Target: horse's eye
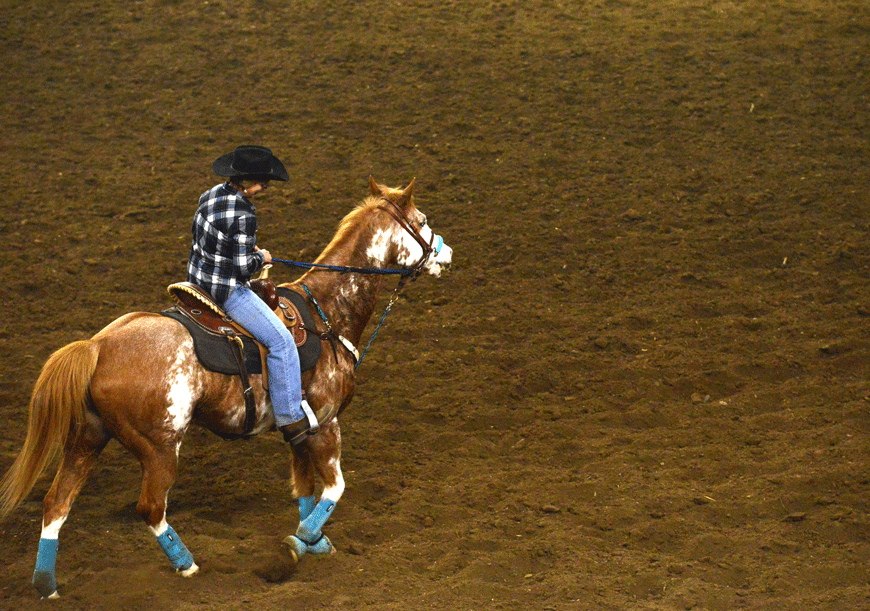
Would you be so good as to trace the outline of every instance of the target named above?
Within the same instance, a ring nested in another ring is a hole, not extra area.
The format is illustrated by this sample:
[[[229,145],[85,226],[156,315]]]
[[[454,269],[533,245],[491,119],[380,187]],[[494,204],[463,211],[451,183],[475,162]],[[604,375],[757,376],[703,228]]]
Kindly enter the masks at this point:
[[[427,218],[424,214],[420,223],[420,229],[427,225]]]

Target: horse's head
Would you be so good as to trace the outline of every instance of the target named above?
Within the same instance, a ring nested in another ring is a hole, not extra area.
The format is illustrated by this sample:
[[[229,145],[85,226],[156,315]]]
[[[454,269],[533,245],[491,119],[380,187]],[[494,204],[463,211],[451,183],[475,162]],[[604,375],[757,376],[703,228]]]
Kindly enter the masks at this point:
[[[371,195],[384,203],[379,207],[392,217],[398,227],[396,231],[391,232],[396,248],[396,263],[407,267],[420,269],[436,277],[440,277],[442,270],[450,268],[452,260],[452,248],[445,244],[442,237],[434,233],[428,224],[426,216],[416,208],[413,197],[414,179],[407,187],[395,189],[378,184],[370,177]]]

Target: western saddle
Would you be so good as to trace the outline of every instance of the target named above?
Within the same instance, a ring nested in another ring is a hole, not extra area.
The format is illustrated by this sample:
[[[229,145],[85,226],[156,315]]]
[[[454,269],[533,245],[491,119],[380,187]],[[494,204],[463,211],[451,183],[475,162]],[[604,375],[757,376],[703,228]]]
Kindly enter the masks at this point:
[[[191,282],[180,282],[169,285],[167,289],[175,301],[174,311],[183,315],[211,334],[225,337],[229,343],[239,368],[238,372],[242,385],[246,408],[246,414],[243,437],[249,435],[255,425],[256,415],[256,406],[245,363],[244,345],[242,337],[250,338],[258,347],[262,366],[262,379],[264,390],[268,391],[268,369],[266,363],[268,349],[247,331],[229,317],[210,295]],[[251,287],[286,326],[293,337],[297,348],[306,342],[307,332],[301,313],[294,303],[286,297],[280,296],[274,283],[268,279],[268,268],[264,268],[261,278],[251,281]]]

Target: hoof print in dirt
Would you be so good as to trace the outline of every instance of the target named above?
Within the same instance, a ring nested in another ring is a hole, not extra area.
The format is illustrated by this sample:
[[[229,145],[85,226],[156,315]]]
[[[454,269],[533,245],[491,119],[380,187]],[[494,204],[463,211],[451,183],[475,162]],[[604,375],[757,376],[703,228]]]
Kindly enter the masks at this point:
[[[275,552],[275,553],[261,558],[254,569],[253,573],[268,583],[281,583],[289,579],[295,571],[297,566],[296,560],[289,554]]]

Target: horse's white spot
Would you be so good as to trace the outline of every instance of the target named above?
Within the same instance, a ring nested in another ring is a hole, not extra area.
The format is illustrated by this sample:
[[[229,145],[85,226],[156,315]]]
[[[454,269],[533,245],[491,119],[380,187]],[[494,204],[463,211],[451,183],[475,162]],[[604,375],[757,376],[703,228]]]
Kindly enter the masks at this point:
[[[393,239],[393,232],[380,229],[375,232],[375,234],[365,253],[368,258],[378,263],[383,264],[387,261],[387,259]]]
[[[424,241],[431,244],[433,240],[433,232],[428,224],[422,227],[419,232]]]
[[[450,265],[452,261],[452,248],[442,243],[441,248],[437,254],[435,252],[431,253],[425,267],[426,271],[430,274],[436,277],[440,277],[442,269]],[[435,238],[433,232],[429,226],[425,225],[420,232],[421,237],[435,249],[438,244],[434,244]]]
[[[175,433],[182,433],[189,424],[192,416],[195,399],[195,384],[189,369],[186,365],[189,353],[185,346],[181,346],[177,354],[175,360],[168,372],[169,388],[167,396],[167,423]]]
[[[66,520],[68,516],[63,516],[42,527],[41,538],[48,539],[58,539],[59,532]]]
[[[339,288],[339,293],[342,298],[349,301],[357,298],[359,291],[359,286],[357,280],[352,276],[348,278],[347,282],[342,284]]]
[[[255,435],[270,430],[275,423],[274,417],[274,413],[267,394],[263,401],[256,403],[256,410],[255,426],[250,434]],[[229,412],[229,417],[226,422],[240,429],[243,428],[246,412],[244,404],[240,402],[239,406],[233,410]],[[250,383],[254,384],[253,377]]]
[[[398,248],[397,263],[410,267],[417,265],[423,257],[424,252],[421,246],[413,236],[408,231],[402,230],[399,239]]]

